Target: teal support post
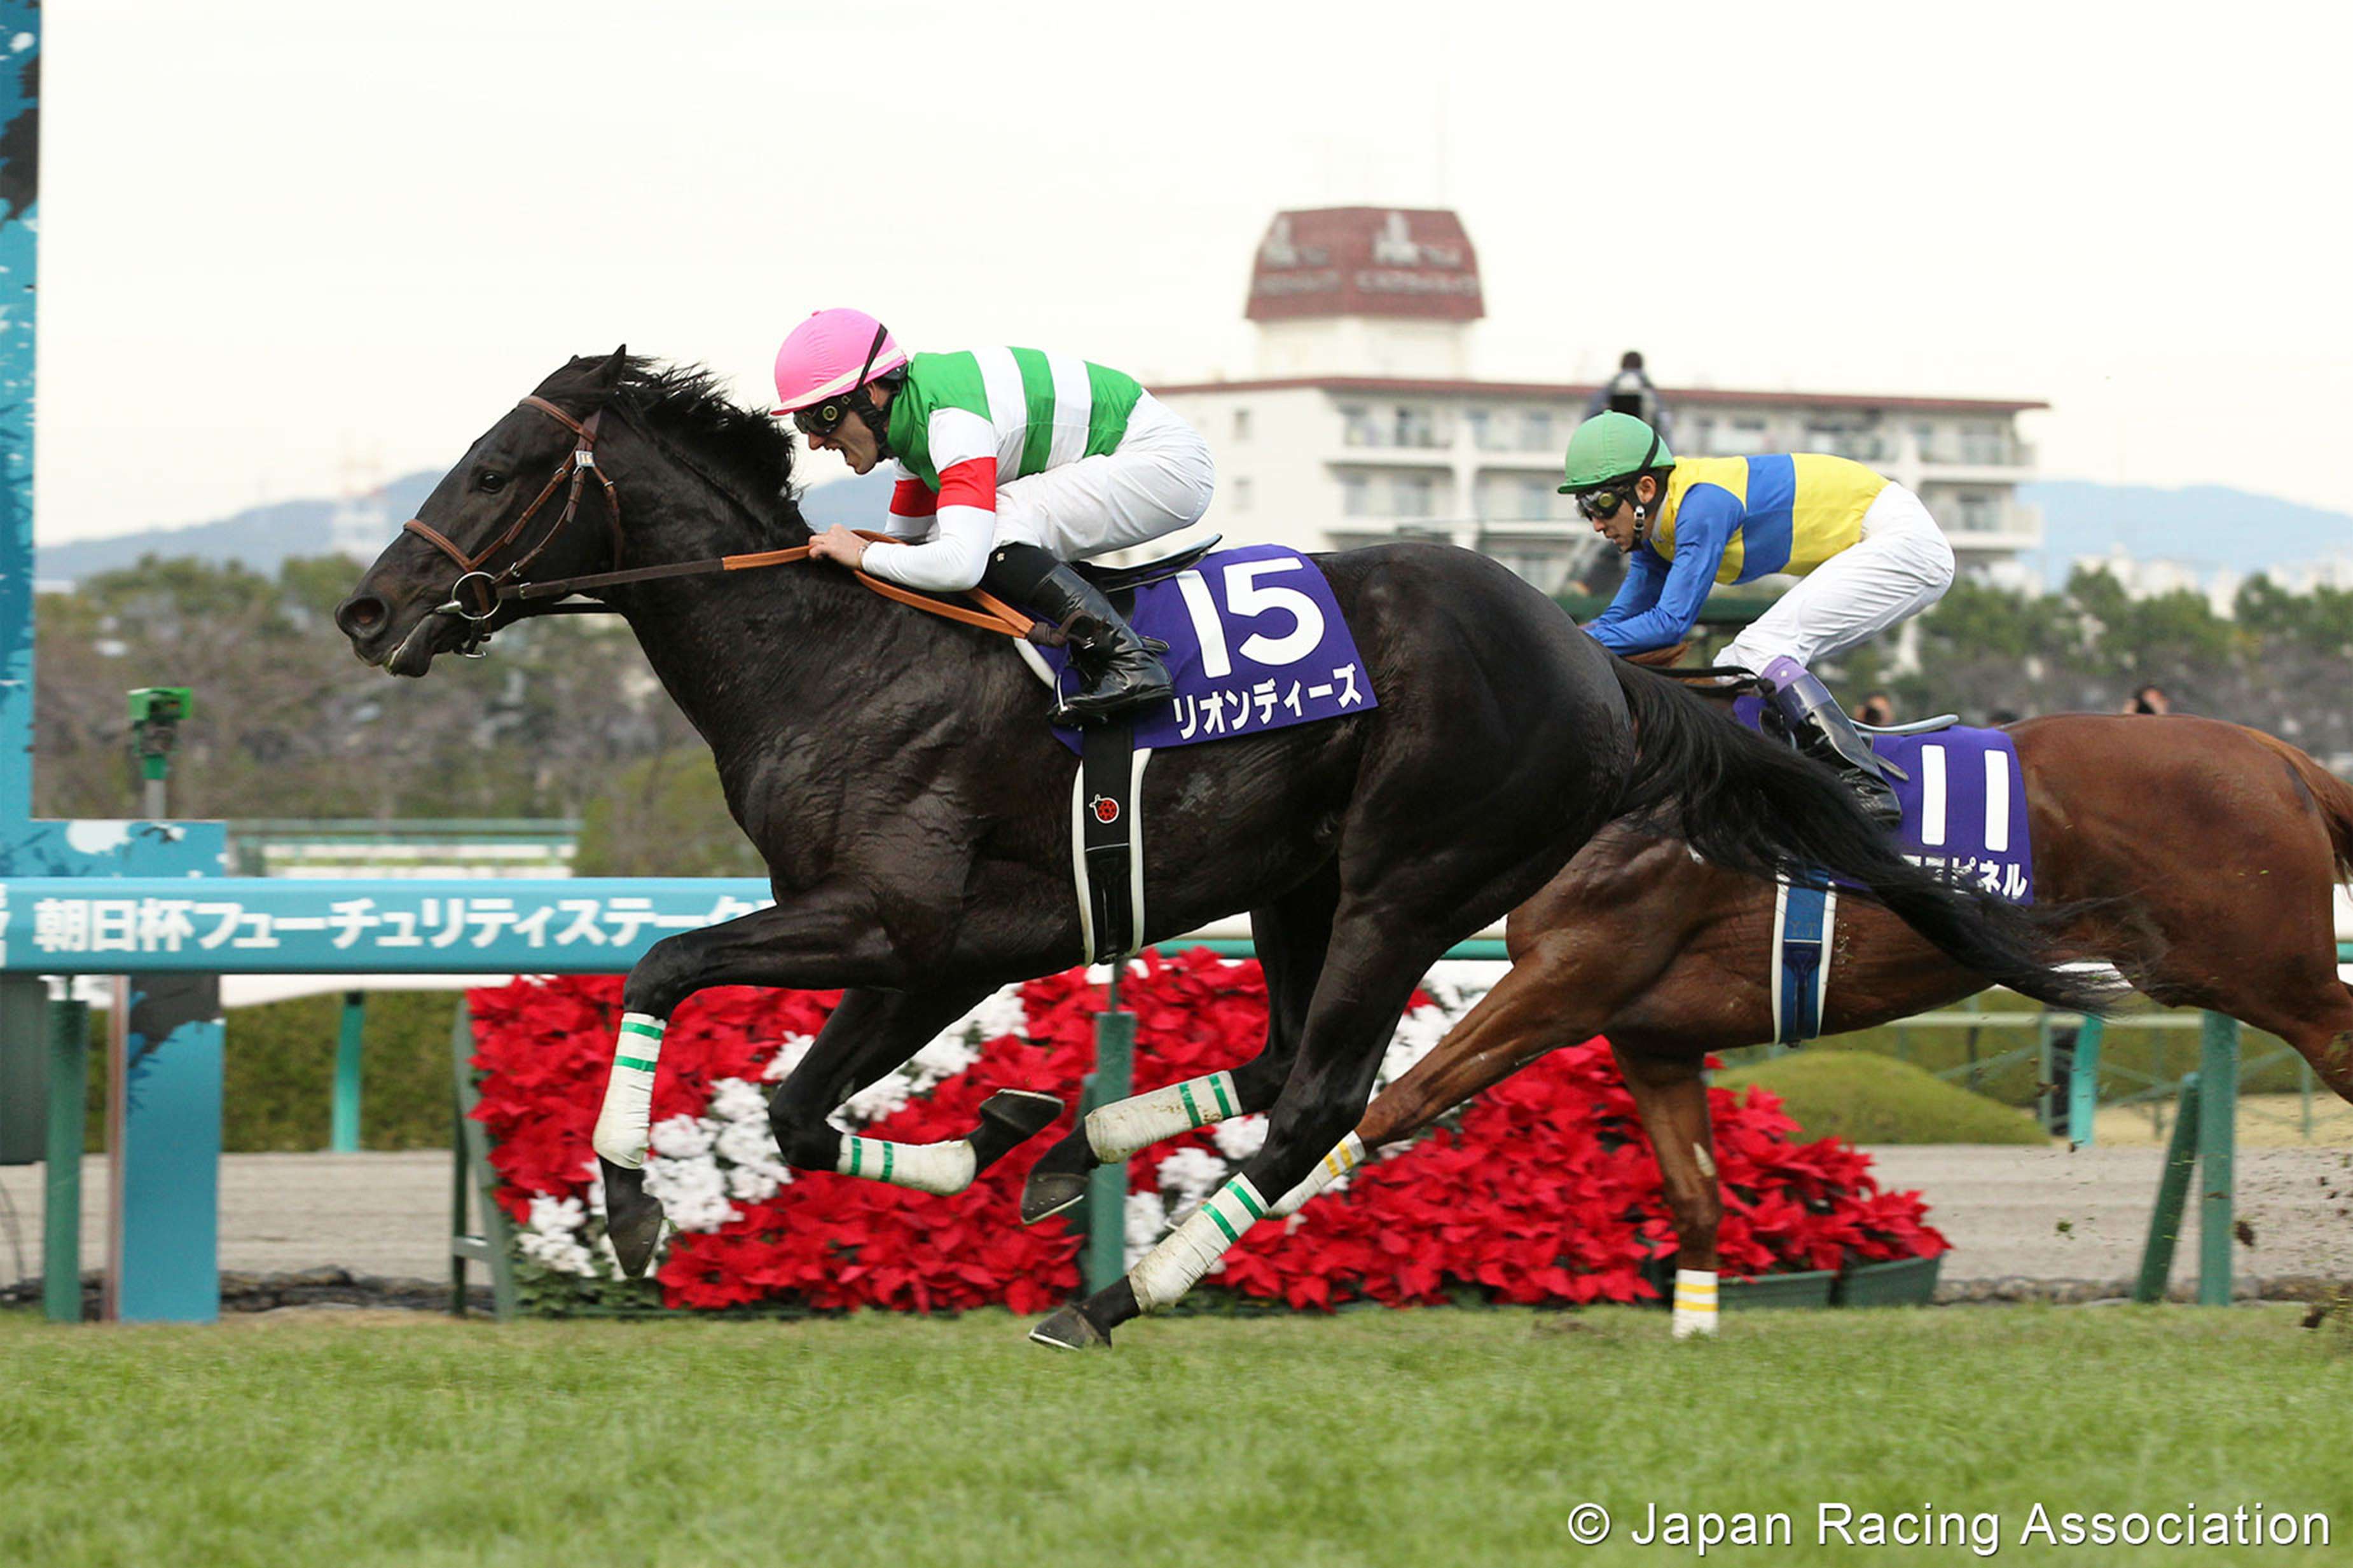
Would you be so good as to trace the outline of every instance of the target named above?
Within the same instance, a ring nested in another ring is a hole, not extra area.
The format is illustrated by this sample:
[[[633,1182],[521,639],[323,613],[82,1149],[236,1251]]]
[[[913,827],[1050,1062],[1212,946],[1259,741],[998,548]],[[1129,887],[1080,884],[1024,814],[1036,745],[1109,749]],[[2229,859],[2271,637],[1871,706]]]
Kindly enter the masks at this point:
[[[2097,1079],[2105,1020],[2098,1016],[2086,1016],[2078,1033],[2071,1071],[2068,1112],[2068,1132],[2072,1147],[2086,1149],[2094,1145],[2098,1089]]]
[[[363,1041],[365,1017],[365,992],[354,990],[343,994],[334,1074],[330,1149],[338,1153],[357,1152],[360,1147],[362,1108]]]
[[[1089,1295],[1108,1288],[1125,1274],[1125,1207],[1128,1173],[1124,1161],[1097,1166],[1091,1174],[1083,1207],[1085,1229],[1082,1274]],[[1081,1118],[1095,1109],[1129,1097],[1133,1090],[1133,1065],[1136,1029],[1136,1016],[1119,1007],[1116,971],[1109,989],[1110,1007],[1096,1019],[1094,1071],[1088,1076],[1082,1098]]]
[[[76,1000],[49,1003],[47,1023],[48,1067],[43,1247],[43,1303],[45,1317],[51,1322],[79,1322],[83,1317],[80,1279],[81,1182],[88,1079],[88,1005]]]
[[[2200,1205],[2200,1235],[2199,1302],[2202,1306],[2229,1306],[2232,1298],[2235,1123],[2241,1029],[2237,1020],[2211,1011],[2204,1015],[2200,1073],[2201,1099],[2198,1146]]]
[[[2200,1087],[2197,1074],[2189,1074],[2181,1082],[2172,1134],[2133,1296],[2135,1302],[2156,1303],[2165,1299],[2196,1152],[2200,1118]]]

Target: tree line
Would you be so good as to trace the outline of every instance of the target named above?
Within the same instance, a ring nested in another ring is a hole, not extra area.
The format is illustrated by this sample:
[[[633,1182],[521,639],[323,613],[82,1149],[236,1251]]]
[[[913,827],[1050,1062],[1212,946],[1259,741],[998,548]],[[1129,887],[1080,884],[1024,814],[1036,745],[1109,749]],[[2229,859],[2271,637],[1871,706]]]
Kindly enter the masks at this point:
[[[357,574],[342,557],[290,560],[274,575],[188,560],[151,559],[38,599],[36,808],[51,816],[134,815],[139,793],[128,745],[124,692],[144,685],[188,685],[195,700],[173,766],[172,811],[185,817],[421,818],[467,816],[585,817],[580,869],[615,875],[757,873],[758,864],[726,816],[707,750],[661,689],[623,624],[605,617],[545,618],[501,632],[487,660],[442,659],[426,680],[396,680],[353,658],[331,614]],[[2071,710],[2116,710],[2141,683],[2164,686],[2177,709],[2232,720],[2276,733],[2341,767],[2353,763],[2353,713],[2341,694],[2353,648],[2353,591],[2289,594],[2262,576],[2245,583],[2228,618],[2193,592],[2132,600],[2107,573],[2080,570],[2060,593],[2036,596],[1965,579],[1917,623],[1916,664],[1899,669],[1892,644],[1858,649],[1829,672],[1849,700],[1884,689],[1905,718],[1954,709],[1968,721]]]

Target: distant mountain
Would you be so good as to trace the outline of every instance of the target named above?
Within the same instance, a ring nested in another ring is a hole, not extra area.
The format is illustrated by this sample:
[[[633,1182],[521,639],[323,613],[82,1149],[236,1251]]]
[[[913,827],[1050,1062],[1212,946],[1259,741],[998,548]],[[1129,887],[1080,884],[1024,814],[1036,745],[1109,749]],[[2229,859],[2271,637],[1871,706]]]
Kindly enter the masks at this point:
[[[346,510],[346,503],[327,500],[298,500],[253,508],[213,522],[52,544],[37,544],[35,580],[44,586],[75,582],[88,575],[135,565],[142,556],[193,557],[218,565],[235,561],[258,573],[273,576],[286,557],[327,554],[340,547],[353,554],[372,557],[398,531],[401,521],[414,515],[440,476],[421,471],[392,481],[362,510]]]
[[[2052,584],[2063,583],[2078,556],[2106,555],[2118,546],[2134,558],[2173,560],[2207,572],[2227,567],[2246,573],[2335,558],[2353,558],[2353,515],[2223,487],[2204,486],[2181,489],[2105,485],[2082,481],[2049,481],[2021,487],[2020,500],[2042,510],[2045,522],[2044,570]]]
[[[401,521],[414,515],[440,476],[427,470],[393,480],[362,511],[329,500],[297,500],[250,509],[213,522],[37,546],[36,581],[44,586],[69,584],[91,574],[133,566],[144,556],[194,557],[216,565],[236,562],[261,574],[273,575],[289,556],[316,556],[341,549],[358,559],[372,559],[398,531]],[[815,525],[877,526],[887,506],[892,482],[884,472],[814,486],[801,498],[804,515]]]

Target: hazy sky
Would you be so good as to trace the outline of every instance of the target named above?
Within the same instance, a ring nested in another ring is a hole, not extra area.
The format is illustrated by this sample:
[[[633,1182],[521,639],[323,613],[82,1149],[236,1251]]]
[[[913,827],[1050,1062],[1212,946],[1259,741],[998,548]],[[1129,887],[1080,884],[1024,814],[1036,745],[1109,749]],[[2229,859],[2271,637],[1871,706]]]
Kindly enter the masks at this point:
[[[1575,380],[1641,345],[1667,383],[2017,396],[2055,405],[2029,424],[2048,476],[2162,484],[2220,480],[2353,510],[2353,465],[2337,461],[2353,408],[2353,307],[2347,304],[2348,12],[2243,4],[2196,12],[2098,5],[1085,5],[436,3],[364,7],[288,0],[78,0],[45,18],[38,531],[50,541],[211,519],[243,506],[453,463],[470,439],[569,353],[631,349],[717,365],[754,398],[781,333],[813,307],[860,303],[919,347],[1011,341],[1064,349],[1163,379],[1248,370],[1251,340],[1240,314],[1252,247],[1278,207],[1364,203],[1456,206],[1480,251],[1490,313],[1476,338],[1481,374]]]

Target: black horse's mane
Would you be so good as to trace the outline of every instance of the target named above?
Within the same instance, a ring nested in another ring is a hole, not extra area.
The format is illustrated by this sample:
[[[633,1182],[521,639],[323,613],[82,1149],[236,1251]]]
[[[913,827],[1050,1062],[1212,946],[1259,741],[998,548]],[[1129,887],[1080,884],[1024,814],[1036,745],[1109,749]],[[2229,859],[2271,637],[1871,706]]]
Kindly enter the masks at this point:
[[[792,488],[795,442],[787,428],[764,412],[736,405],[724,394],[718,374],[701,364],[660,363],[642,356],[627,356],[608,398],[651,436],[671,447],[671,455],[729,494],[778,544],[798,542],[807,531],[798,516]],[[582,360],[568,367],[586,378],[604,367],[604,361]]]

